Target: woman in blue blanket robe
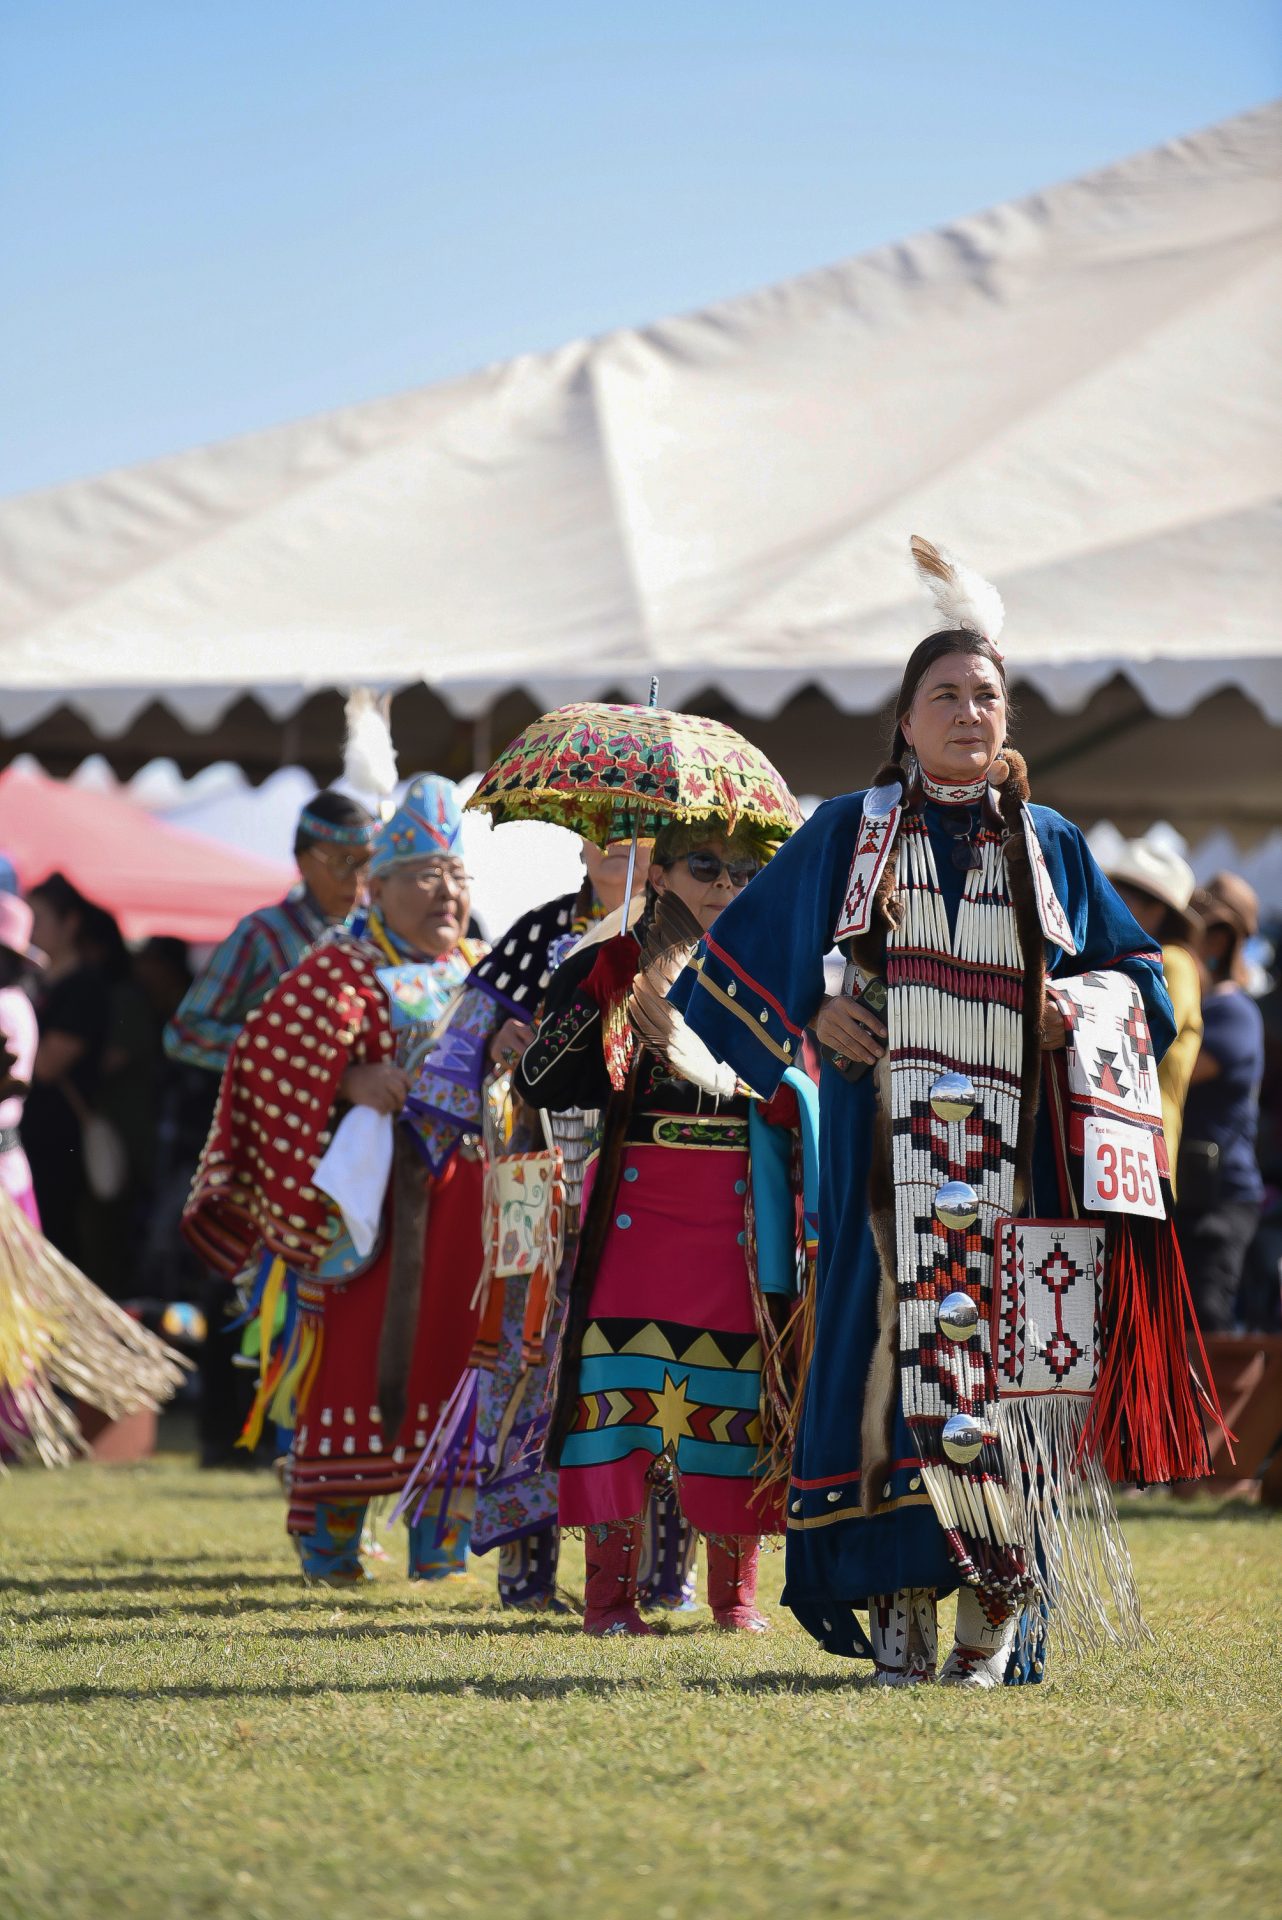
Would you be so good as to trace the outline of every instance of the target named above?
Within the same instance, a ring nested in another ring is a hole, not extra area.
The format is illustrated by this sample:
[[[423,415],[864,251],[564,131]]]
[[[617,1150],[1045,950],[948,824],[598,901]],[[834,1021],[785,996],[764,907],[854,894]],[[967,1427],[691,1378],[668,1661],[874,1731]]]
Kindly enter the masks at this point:
[[[774,1092],[811,1026],[826,1047],[821,1083],[820,1237],[815,1337],[787,1503],[786,1604],[829,1652],[873,1659],[883,1685],[933,1677],[935,1599],[959,1588],[958,1642],[941,1678],[975,1686],[1041,1676],[1011,1652],[1018,1604],[992,1600],[998,1582],[967,1584],[923,1476],[921,1435],[907,1425],[895,1289],[895,1196],[877,1114],[886,1097],[886,1025],[869,1003],[886,1007],[887,940],[902,898],[894,843],[906,839],[933,856],[935,926],[946,953],[972,869],[982,857],[1009,874],[1009,914],[1021,944],[1003,955],[1016,966],[972,969],[974,999],[1022,986],[1024,1041],[1005,1114],[1024,1212],[1060,1216],[1062,1205],[1045,1105],[1034,1126],[1043,1050],[1063,1045],[1063,1024],[1044,991],[1047,978],[1116,969],[1138,983],[1157,1054],[1174,1031],[1157,952],[1098,868],[1078,828],[1047,807],[1029,806],[1023,761],[1005,751],[1007,706],[1003,661],[958,589],[956,569],[948,595],[936,594],[950,628],[919,645],[909,662],[897,702],[894,759],[875,787],[826,802],[724,914],[672,997],[695,1034],[763,1098]],[[844,995],[826,1000],[823,962],[836,943],[848,959]],[[906,1358],[929,1368],[927,1351]],[[868,1609],[867,1633],[853,1609]]]

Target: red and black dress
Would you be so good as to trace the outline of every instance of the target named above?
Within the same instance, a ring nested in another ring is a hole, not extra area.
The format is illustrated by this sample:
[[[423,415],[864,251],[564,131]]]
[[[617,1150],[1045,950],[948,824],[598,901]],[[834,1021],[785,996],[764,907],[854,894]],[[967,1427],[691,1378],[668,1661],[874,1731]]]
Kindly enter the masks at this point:
[[[480,1160],[459,1154],[436,1179],[423,1170],[430,1195],[421,1294],[408,1379],[406,1416],[397,1434],[384,1432],[378,1404],[377,1358],[390,1272],[393,1222],[389,1203],[376,1247],[363,1261],[355,1255],[340,1215],[312,1178],[344,1109],[338,1091],[346,1067],[392,1061],[397,1052],[387,990],[378,976],[390,957],[375,941],[341,933],[322,943],[285,975],[250,1016],[231,1053],[212,1127],[184,1218],[184,1232],[203,1259],[232,1278],[262,1249],[298,1275],[299,1305],[311,1336],[298,1386],[289,1531],[299,1537],[306,1565],[308,1542],[319,1532],[317,1570],[359,1572],[360,1519],[370,1498],[402,1493],[419,1454],[468,1366],[477,1329],[474,1287],[482,1265]],[[440,959],[418,963],[445,1006],[478,955],[467,942]]]

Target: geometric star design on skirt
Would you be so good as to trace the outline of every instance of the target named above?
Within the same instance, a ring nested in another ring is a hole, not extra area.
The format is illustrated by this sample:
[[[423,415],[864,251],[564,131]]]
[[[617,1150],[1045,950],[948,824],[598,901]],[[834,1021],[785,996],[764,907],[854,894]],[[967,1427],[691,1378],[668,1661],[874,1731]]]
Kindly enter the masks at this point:
[[[690,1401],[686,1393],[687,1380],[674,1383],[671,1374],[665,1370],[663,1389],[653,1396],[655,1420],[659,1427],[665,1448],[692,1433],[690,1418],[695,1404]]]

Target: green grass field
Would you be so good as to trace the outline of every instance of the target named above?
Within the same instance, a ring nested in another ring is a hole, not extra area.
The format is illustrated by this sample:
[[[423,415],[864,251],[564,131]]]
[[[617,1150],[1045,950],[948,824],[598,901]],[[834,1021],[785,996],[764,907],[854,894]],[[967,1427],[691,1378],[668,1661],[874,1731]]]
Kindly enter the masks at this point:
[[[1031,1690],[872,1692],[860,1667],[825,1658],[772,1603],[769,1636],[721,1636],[695,1616],[661,1639],[623,1644],[587,1641],[575,1625],[499,1613],[491,1561],[446,1591],[409,1586],[396,1559],[356,1595],[303,1589],[283,1538],[283,1503],[268,1477],[203,1473],[167,1457],[143,1467],[19,1473],[0,1483],[0,1914],[5,1918],[234,1915],[250,1920],[390,1920],[458,1913],[563,1920],[787,1915],[1026,1916],[1266,1915],[1282,1908],[1282,1837],[1278,1785],[1282,1627],[1282,1515],[1145,1500],[1128,1509],[1128,1530],[1155,1638],[1138,1656],[1111,1656]],[[765,1558],[766,1599],[779,1593],[782,1555]],[[582,1558],[571,1542],[565,1577],[575,1587]]]

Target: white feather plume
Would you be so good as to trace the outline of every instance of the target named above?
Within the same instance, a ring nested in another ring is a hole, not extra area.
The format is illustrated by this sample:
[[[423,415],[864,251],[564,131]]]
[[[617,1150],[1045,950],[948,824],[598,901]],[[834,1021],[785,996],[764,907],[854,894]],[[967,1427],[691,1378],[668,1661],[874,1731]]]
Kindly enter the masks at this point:
[[[390,696],[376,696],[369,688],[355,688],[349,693],[345,708],[346,736],[344,755],[344,779],[359,792],[385,801],[394,793],[398,777],[397,760],[392,741],[389,722]]]
[[[732,1067],[717,1058],[674,1008],[672,1029],[666,1051],[667,1062],[676,1073],[705,1092],[719,1099],[731,1099],[736,1092],[737,1078]]]
[[[941,620],[941,630],[964,630],[979,634],[995,644],[1004,627],[1005,611],[999,591],[978,572],[962,563],[946,549],[935,546],[920,536],[913,534],[910,545],[917,568],[934,601]]]

